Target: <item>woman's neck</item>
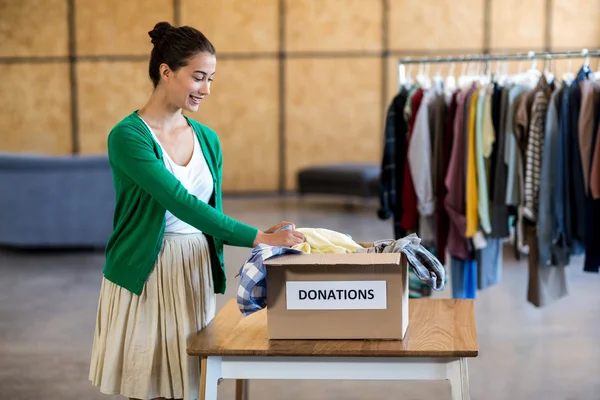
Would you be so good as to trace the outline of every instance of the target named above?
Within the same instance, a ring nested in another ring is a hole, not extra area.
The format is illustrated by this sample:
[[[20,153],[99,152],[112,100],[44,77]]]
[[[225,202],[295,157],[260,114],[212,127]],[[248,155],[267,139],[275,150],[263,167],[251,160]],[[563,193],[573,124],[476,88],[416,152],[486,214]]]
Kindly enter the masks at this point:
[[[171,103],[169,101],[164,93],[159,89],[155,89],[145,105],[139,109],[138,114],[154,129],[164,132],[168,132],[177,126],[181,124],[183,117],[181,108],[176,107]]]

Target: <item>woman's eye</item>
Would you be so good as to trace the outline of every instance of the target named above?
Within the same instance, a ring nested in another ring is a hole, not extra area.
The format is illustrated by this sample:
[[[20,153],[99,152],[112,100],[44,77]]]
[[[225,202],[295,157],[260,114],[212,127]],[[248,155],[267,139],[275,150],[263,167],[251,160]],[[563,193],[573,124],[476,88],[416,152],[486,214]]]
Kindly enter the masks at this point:
[[[199,82],[203,80],[203,78],[195,78],[194,76],[194,81]]]

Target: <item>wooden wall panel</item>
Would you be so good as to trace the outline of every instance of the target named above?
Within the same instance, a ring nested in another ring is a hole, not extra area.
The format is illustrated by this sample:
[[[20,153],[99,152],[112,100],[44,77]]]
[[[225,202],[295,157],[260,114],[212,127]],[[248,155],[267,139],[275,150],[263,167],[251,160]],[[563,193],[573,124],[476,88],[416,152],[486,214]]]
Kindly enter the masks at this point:
[[[240,52],[244,53],[277,51],[279,34],[278,27],[278,19],[279,13],[278,0],[246,0],[242,1],[236,0],[181,0],[182,24],[192,26],[203,32],[216,48],[217,54],[227,52]]]
[[[0,87],[0,120],[2,124],[2,131],[0,143],[0,152],[6,152],[59,155],[71,153],[71,127],[69,77],[69,66],[63,63],[45,64],[9,64],[3,66],[3,81]]]
[[[77,45],[77,51],[79,55],[121,55],[125,54],[142,55],[149,54],[152,48],[151,39],[148,34],[157,22],[166,21],[173,23],[173,2],[162,0],[105,0],[101,1],[75,0],[77,35],[76,41]]]
[[[491,21],[491,49],[508,50],[516,49],[523,50],[543,50],[544,46],[544,38],[546,6],[546,0],[492,0]]]
[[[107,149],[106,139],[113,126],[130,113],[144,105],[152,91],[152,85],[148,77],[147,62],[82,62],[77,65],[79,122],[81,152],[85,154],[101,154],[106,153]]]
[[[484,45],[483,23],[484,9],[484,0],[476,0],[446,1],[433,0],[390,0],[389,33],[390,47],[395,50],[418,50],[441,51],[451,49],[471,49],[475,52],[480,51]]]
[[[600,47],[600,12],[600,2],[596,0],[554,0],[552,3],[552,13],[553,17],[551,37],[553,50],[568,50],[579,51],[583,48],[587,48],[590,50]]]
[[[365,50],[380,50],[382,46],[382,0],[286,0],[286,51],[332,51]]]
[[[380,162],[382,145],[381,100],[381,64],[379,59],[296,59],[288,60],[286,66],[286,127],[287,189],[296,188],[296,174],[299,168],[309,165],[342,162]]]
[[[260,60],[218,60],[215,79],[211,87],[211,94],[202,102],[197,113],[190,116],[207,125],[217,133],[220,139],[224,158],[223,183],[223,191],[273,191],[278,189],[278,151],[279,147],[278,132],[278,66],[276,60],[264,59]]]
[[[68,56],[67,2],[63,0],[0,0],[0,57],[35,56]]]

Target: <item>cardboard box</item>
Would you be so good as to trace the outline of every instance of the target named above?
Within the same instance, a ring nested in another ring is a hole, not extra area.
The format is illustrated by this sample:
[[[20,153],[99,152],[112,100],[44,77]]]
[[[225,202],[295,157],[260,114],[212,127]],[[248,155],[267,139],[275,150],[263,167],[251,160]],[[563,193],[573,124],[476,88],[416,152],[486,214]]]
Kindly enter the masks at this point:
[[[403,339],[408,326],[408,271],[406,258],[400,253],[371,254],[365,253],[348,254],[312,254],[284,255],[267,260],[267,313],[269,339]]]

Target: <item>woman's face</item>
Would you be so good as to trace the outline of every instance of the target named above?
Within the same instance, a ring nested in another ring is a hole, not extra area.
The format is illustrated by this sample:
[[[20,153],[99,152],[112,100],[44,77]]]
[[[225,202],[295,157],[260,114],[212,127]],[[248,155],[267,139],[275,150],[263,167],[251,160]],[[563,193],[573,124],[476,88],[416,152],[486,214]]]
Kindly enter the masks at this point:
[[[210,85],[214,77],[216,65],[216,57],[209,53],[203,52],[191,58],[186,66],[182,67],[175,72],[169,71],[167,82],[167,89],[169,102],[177,107],[190,112],[196,112],[202,99],[206,96],[210,94]]]

